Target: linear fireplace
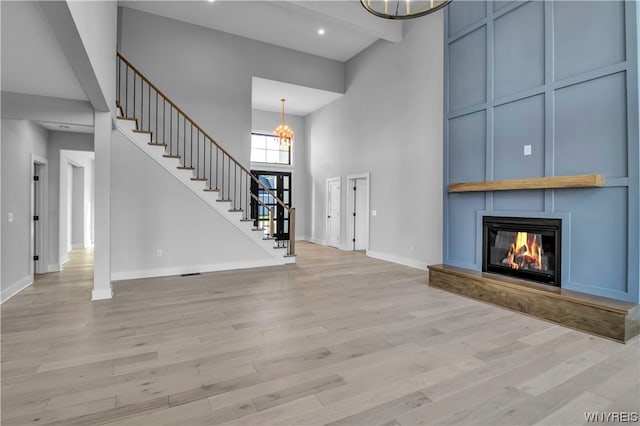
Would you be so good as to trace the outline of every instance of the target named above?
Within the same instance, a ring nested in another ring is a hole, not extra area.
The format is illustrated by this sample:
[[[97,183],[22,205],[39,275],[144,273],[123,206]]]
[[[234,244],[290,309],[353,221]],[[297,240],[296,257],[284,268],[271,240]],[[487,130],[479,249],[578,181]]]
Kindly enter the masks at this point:
[[[562,223],[560,219],[483,216],[483,259],[482,268],[483,272],[490,272],[513,276],[559,287],[561,283],[561,227]]]

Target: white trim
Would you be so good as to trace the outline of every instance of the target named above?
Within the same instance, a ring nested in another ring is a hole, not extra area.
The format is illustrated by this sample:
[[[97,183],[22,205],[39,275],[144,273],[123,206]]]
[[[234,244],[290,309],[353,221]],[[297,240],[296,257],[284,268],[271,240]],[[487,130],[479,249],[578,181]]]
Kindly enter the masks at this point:
[[[367,250],[366,255],[369,257],[394,263],[426,271],[428,262],[424,262],[413,259],[401,257],[389,254]]]
[[[30,165],[30,177],[31,181],[30,190],[30,234],[29,238],[30,258],[30,263],[29,270],[31,275],[49,272],[45,262],[46,262],[48,254],[47,250],[48,244],[48,164],[48,160],[44,158],[32,153]],[[38,190],[36,194],[33,193],[34,187],[33,176],[35,176],[35,168],[34,164],[38,164],[40,167]],[[33,218],[36,213],[33,208],[33,200],[35,196],[38,206],[38,212],[39,220],[36,222]],[[34,264],[33,257],[37,251],[39,258],[37,268]],[[37,240],[34,244],[34,231],[36,235]]]
[[[341,212],[342,214],[342,188],[341,177],[326,178],[325,197],[325,237],[326,245],[333,247],[340,248],[342,239]],[[336,180],[338,183],[338,187],[339,195],[338,199],[339,203],[338,209],[339,213],[338,228],[338,242],[335,246],[330,243],[328,233],[330,216],[329,207],[329,190],[330,182],[335,182]]]
[[[112,272],[111,277],[112,281],[168,276],[172,276],[190,273],[202,273],[253,268],[275,266],[280,266],[284,263],[275,259],[266,259],[262,260],[258,260],[234,262],[206,265],[178,266],[167,268],[161,268],[146,270],[142,270],[118,272]]]
[[[33,276],[26,276],[14,283],[9,286],[1,291],[1,301],[0,303],[4,303],[11,298],[29,286],[33,283]]]
[[[348,210],[346,218],[347,228],[347,244],[348,250],[354,250],[353,246],[354,232],[354,221],[348,219],[353,217],[354,211],[353,186],[356,180],[366,180],[367,184],[366,199],[366,218],[367,242],[365,250],[368,250],[370,246],[370,235],[371,231],[370,226],[370,196],[371,192],[370,185],[370,173],[362,173],[360,174],[347,175],[347,182],[348,187],[347,198],[347,208]]]
[[[59,261],[59,265],[61,266],[65,264],[65,263],[69,261],[69,255],[70,254],[66,253],[61,256],[60,255]]]
[[[322,246],[327,246],[327,245],[326,241],[322,239],[323,240],[316,238],[310,237],[307,241],[311,242],[315,244],[324,245]]]
[[[91,299],[92,301],[109,299],[113,298],[113,292],[111,288],[106,288],[108,289],[93,289],[92,291],[92,295]]]

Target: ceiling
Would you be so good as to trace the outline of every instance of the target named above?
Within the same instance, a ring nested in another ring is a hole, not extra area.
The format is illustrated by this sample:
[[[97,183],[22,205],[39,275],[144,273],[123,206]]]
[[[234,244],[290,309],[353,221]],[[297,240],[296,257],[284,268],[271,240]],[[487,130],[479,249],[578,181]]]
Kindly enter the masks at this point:
[[[300,0],[278,1],[265,0],[257,1],[244,0],[186,1],[128,1],[120,0],[119,5],[125,7],[197,25],[342,62],[351,58],[379,39],[397,42],[402,40],[402,22],[384,20],[373,16],[364,10],[358,0]],[[252,78],[252,109],[279,112],[281,107],[278,99],[287,98],[286,113],[304,116],[335,100],[340,94],[259,78]],[[321,27],[324,31],[323,35],[317,34]]]
[[[375,17],[364,10],[358,0],[314,0],[270,1],[217,0],[213,2],[204,0],[196,1],[124,1],[120,0],[118,5],[217,30],[319,56],[345,62],[380,38],[396,42],[402,39],[402,22],[390,21]],[[324,36],[317,33],[320,28],[325,30]]]
[[[286,99],[285,109],[287,114],[291,114],[304,116],[322,107],[343,95],[342,94],[270,80],[254,77],[252,79],[252,109],[276,112],[281,112],[281,104],[280,99]]]
[[[402,39],[402,23],[378,19],[364,11],[358,0],[299,0],[285,1],[201,0],[197,1],[119,1],[120,5],[186,22],[339,61],[346,61],[380,38],[396,42]],[[1,87],[3,91],[86,101],[87,97],[47,22],[36,2],[0,1],[1,12],[2,68]],[[287,98],[287,114],[307,115],[337,98],[340,94],[269,80],[253,78],[252,108],[280,112],[279,98]],[[91,128],[73,123],[57,123],[42,121],[41,125],[51,130],[91,132]],[[69,125],[69,129],[60,129],[59,124]],[[320,27],[326,31],[324,35],[317,34]]]
[[[35,2],[1,1],[1,38],[2,66],[1,87],[3,91],[79,100],[88,100],[77,78],[40,9]]]
[[[81,133],[94,134],[94,127],[92,126],[68,123],[41,121],[37,122],[44,128],[51,131],[56,131],[77,133]]]

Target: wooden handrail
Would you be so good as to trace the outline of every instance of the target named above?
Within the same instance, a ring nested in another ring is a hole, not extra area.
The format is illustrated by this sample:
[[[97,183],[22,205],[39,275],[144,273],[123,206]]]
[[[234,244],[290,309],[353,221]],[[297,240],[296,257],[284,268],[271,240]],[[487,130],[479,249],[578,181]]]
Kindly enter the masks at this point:
[[[118,51],[116,56],[121,59],[130,68],[145,82],[154,90],[169,104],[190,123],[190,125],[198,130],[213,144],[224,154],[226,155],[255,182],[270,195],[271,195],[278,204],[290,212],[292,208],[288,206],[281,200],[265,185],[222,147],[188,115],[172,101],[138,69]]]

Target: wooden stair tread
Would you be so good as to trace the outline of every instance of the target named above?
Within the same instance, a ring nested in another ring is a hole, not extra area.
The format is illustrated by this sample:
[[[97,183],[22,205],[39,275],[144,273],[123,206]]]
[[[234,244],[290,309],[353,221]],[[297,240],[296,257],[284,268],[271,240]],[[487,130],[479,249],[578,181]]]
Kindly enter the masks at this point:
[[[255,232],[259,231],[263,231],[266,229],[264,228],[254,228],[256,229],[252,229],[252,231],[257,231]]]
[[[233,200],[229,199],[220,199],[216,200],[216,202],[230,202]]]
[[[240,220],[242,221],[240,222],[253,222],[256,220],[254,219],[249,218],[245,218]]]
[[[133,132],[135,133],[148,134],[152,135],[153,132],[151,131],[144,130],[140,130],[134,129]]]
[[[214,188],[206,188],[204,189],[203,190],[203,191],[208,192],[218,192],[221,190]]]
[[[167,145],[168,144],[161,143],[149,142],[148,145],[153,146],[159,146],[166,147]]]
[[[165,154],[162,156],[165,158],[178,158],[176,159],[182,158],[179,155]]]
[[[232,212],[242,212],[245,210],[241,209],[230,209],[227,211]]]
[[[205,178],[193,177],[190,179],[193,181],[206,181],[209,179]]]
[[[184,170],[194,170],[194,168],[190,166],[178,166],[177,169]]]

